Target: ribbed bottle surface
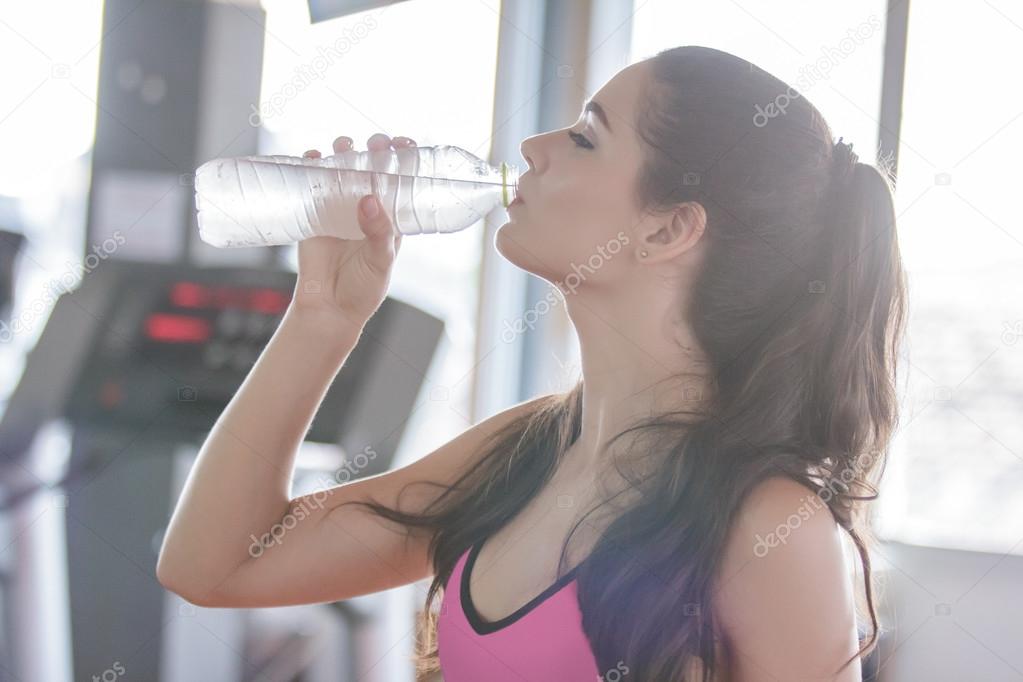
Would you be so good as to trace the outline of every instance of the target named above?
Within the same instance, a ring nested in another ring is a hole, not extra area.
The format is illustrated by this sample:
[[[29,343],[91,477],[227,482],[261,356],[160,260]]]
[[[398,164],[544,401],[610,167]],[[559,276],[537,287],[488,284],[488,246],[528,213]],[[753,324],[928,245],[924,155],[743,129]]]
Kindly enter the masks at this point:
[[[195,184],[200,238],[216,247],[234,247],[288,244],[314,236],[330,235],[347,239],[364,239],[358,223],[357,208],[360,198],[373,192],[379,198],[398,232],[408,235],[457,231],[469,227],[499,206],[505,207],[517,196],[518,168],[504,163],[495,168],[460,147],[440,146],[377,151],[350,151],[320,159],[285,156],[250,156],[216,159],[203,164],[196,172]]]

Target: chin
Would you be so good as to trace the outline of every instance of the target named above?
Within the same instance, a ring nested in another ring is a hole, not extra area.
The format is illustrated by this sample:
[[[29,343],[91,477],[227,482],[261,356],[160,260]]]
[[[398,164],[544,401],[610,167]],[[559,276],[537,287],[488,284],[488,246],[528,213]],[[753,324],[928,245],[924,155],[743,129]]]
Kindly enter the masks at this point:
[[[504,223],[494,235],[494,246],[499,254],[515,266],[552,284],[563,277],[551,270],[557,270],[558,255],[551,253],[549,244],[539,243],[514,223]]]
[[[546,266],[537,259],[544,253],[544,246],[536,242],[521,225],[511,221],[502,225],[495,233],[494,244],[497,251],[507,260],[521,269],[546,279]]]
[[[530,255],[531,249],[523,239],[524,235],[515,223],[509,221],[497,229],[494,238],[494,245],[497,251],[506,259],[519,267],[525,267],[525,264],[531,260]]]

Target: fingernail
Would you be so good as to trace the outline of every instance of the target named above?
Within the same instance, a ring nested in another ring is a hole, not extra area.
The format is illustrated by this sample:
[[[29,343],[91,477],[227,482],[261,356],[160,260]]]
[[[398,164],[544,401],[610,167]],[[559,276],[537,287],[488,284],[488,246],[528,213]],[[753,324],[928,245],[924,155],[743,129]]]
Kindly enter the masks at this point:
[[[366,195],[369,197],[364,199],[362,204],[364,215],[368,218],[374,218],[378,214],[379,206],[377,198],[373,195]]]

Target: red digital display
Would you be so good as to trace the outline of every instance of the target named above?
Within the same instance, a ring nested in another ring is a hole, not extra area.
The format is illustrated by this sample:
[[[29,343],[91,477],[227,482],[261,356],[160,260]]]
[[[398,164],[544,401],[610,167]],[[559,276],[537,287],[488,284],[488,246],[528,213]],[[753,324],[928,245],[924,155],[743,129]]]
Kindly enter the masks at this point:
[[[196,343],[203,342],[209,339],[211,334],[210,324],[207,320],[191,316],[162,313],[153,313],[147,318],[145,324],[146,335],[153,340],[170,343]]]
[[[291,297],[278,290],[269,288],[245,288],[221,286],[208,286],[193,282],[177,282],[171,288],[169,297],[172,304],[180,308],[209,308],[222,309],[230,307],[245,309],[270,314],[284,313]]]
[[[208,304],[209,294],[208,289],[201,285],[190,282],[178,282],[172,288],[170,294],[171,301],[176,307],[191,308],[197,308],[204,307]]]

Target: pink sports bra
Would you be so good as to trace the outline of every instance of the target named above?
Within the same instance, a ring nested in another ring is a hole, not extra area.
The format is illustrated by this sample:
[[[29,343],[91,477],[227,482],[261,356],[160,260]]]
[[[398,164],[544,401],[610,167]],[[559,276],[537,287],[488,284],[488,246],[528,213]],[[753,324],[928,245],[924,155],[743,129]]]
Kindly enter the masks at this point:
[[[598,678],[597,664],[581,625],[582,619],[578,604],[575,577],[577,566],[512,614],[493,622],[485,621],[474,608],[469,589],[470,578],[473,566],[482,546],[481,542],[475,544],[459,558],[445,587],[437,628],[437,644],[443,678],[447,682],[592,682]]]

